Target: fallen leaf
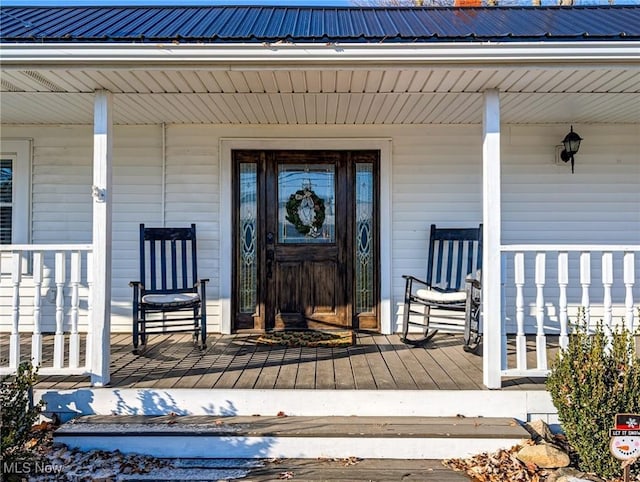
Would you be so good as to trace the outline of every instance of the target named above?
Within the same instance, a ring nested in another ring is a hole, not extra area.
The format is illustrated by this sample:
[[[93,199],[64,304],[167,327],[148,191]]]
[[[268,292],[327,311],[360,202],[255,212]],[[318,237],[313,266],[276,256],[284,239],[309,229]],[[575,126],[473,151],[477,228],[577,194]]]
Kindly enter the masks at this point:
[[[343,465],[346,466],[350,466],[358,464],[362,459],[354,456],[350,456],[352,457],[348,457],[342,460]]]

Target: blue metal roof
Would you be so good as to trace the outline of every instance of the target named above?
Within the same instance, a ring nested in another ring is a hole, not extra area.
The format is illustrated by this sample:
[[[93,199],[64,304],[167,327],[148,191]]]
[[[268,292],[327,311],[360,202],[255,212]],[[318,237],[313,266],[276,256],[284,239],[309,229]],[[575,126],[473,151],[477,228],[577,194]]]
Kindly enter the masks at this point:
[[[0,42],[152,42],[177,41],[182,43],[307,42],[376,43],[384,42],[493,41],[640,40],[640,6],[542,7],[431,8],[313,7],[237,6],[201,6],[129,7],[0,7]]]

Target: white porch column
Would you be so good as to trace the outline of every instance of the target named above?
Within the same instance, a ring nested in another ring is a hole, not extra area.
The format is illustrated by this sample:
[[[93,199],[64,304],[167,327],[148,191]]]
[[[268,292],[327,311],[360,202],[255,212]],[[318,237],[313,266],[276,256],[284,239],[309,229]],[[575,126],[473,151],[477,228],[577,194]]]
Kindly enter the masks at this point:
[[[501,316],[501,255],[500,251],[501,237],[501,171],[500,148],[500,107],[499,90],[491,89],[484,92],[483,130],[483,278],[482,282],[483,312],[483,383],[489,388],[501,388],[501,355],[502,351],[501,340],[502,323]]]
[[[111,197],[112,163],[112,94],[105,91],[96,91],[94,102],[94,148],[92,193],[93,199],[93,289],[92,304],[93,304],[91,336],[91,381],[94,386],[103,386],[109,384],[111,295],[112,239],[112,201]]]

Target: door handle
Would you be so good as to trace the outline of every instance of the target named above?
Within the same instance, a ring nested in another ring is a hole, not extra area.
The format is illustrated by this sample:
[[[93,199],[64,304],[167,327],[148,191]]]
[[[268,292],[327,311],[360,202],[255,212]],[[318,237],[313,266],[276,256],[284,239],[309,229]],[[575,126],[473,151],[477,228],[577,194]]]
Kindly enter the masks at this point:
[[[267,249],[266,260],[267,258],[266,265],[266,271],[267,279],[271,279],[273,275],[273,262],[275,259],[275,254],[273,249],[269,249],[268,251]]]

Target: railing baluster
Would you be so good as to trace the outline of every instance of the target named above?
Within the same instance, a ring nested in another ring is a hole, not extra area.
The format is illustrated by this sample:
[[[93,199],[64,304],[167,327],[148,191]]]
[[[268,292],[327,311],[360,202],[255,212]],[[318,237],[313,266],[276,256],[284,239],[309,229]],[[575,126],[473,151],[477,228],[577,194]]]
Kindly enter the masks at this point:
[[[16,369],[20,362],[20,337],[19,332],[20,304],[20,288],[22,269],[22,252],[17,251],[12,253],[12,322],[10,340],[10,346],[9,367]]]
[[[66,257],[65,252],[60,251],[55,253],[55,273],[56,295],[56,329],[54,339],[54,351],[53,368],[62,368],[64,363],[64,288],[66,278]]]
[[[537,365],[537,369],[547,369],[546,342],[546,338],[544,330],[544,322],[545,314],[544,297],[543,290],[545,283],[546,257],[546,253],[537,251],[535,261],[535,281],[537,294],[536,297],[536,314],[537,330],[536,343]]]
[[[582,289],[582,296],[581,305],[583,312],[584,321],[587,328],[590,326],[590,310],[591,312],[589,290],[591,283],[591,252],[582,252],[580,255],[580,282]]]
[[[629,330],[638,329],[639,298],[637,293],[640,245],[515,244],[500,246],[502,256],[511,255],[513,259],[513,271],[509,273],[513,278],[515,292],[506,291],[507,300],[512,306],[505,306],[504,313],[515,313],[515,342],[512,334],[508,340],[502,340],[502,350],[515,349],[515,361],[510,357],[511,365],[501,364],[501,376],[506,377],[521,376],[546,377],[549,372],[546,342],[545,323],[549,323],[549,309],[555,309],[559,327],[558,345],[562,348],[568,348],[575,308],[579,313],[578,322],[585,323],[592,334],[591,320],[595,313],[604,325],[605,333],[609,333],[624,322]],[[537,368],[530,361],[526,367],[521,351],[523,334],[533,327],[533,322],[529,323],[529,312],[531,308],[535,317]],[[558,285],[546,286],[546,255],[557,252],[557,264],[550,267],[558,270]],[[526,298],[527,292],[535,282],[535,302]],[[534,270],[528,272],[528,260],[531,255],[535,256]],[[602,257],[601,262],[592,263],[592,253]],[[592,269],[602,270],[597,279],[593,278]],[[572,256],[579,256],[579,263],[573,266]],[[599,291],[602,282],[603,291]],[[591,293],[592,288],[598,291]],[[622,257],[622,263],[617,262]]]
[[[518,369],[527,369],[527,354],[526,339],[524,327],[524,301],[523,288],[525,280],[524,252],[516,252],[514,256],[514,278],[516,289],[516,322],[517,326],[516,343],[516,360]]]
[[[613,256],[612,252],[603,252],[602,257],[602,280],[604,291],[603,303],[604,307],[604,324],[610,331],[613,327],[612,318],[612,302],[611,289],[613,282]]]
[[[568,345],[568,326],[567,303],[567,287],[569,279],[568,270],[568,252],[558,252],[558,273],[559,295],[559,312],[560,332],[559,343],[562,349],[566,349]]]
[[[87,329],[85,343],[85,363],[87,370],[91,370],[92,350],[92,333],[93,311],[93,287],[94,283],[93,278],[93,253],[88,251],[86,260],[87,266],[87,285],[88,289],[87,300]]]
[[[623,256],[623,282],[625,286],[625,306],[626,310],[625,317],[626,326],[629,331],[633,331],[634,327],[634,309],[633,290],[632,290],[634,283],[634,271],[635,257],[633,252],[625,252]]]
[[[507,332],[505,324],[506,302],[505,290],[507,275],[507,262],[505,253],[501,253],[501,282],[500,286],[501,292],[501,319],[502,317],[501,326],[501,355],[500,357],[501,369],[508,369],[508,362],[507,345],[508,341]]]
[[[78,250],[71,253],[71,271],[70,275],[71,293],[71,330],[69,340],[69,366],[72,368],[79,368],[79,341],[78,326],[79,304],[79,286],[81,278],[81,254]]]
[[[41,310],[42,298],[41,293],[43,278],[43,253],[39,251],[33,252],[33,276],[34,288],[33,311],[33,327],[31,357],[32,355],[32,362],[34,366],[40,366],[42,362],[42,345],[41,322]]]
[[[27,356],[20,342],[30,338],[30,349],[29,358],[35,366],[40,366],[40,375],[78,375],[91,373],[90,345],[87,360],[81,360],[83,351],[80,344],[83,339],[80,332],[84,332],[85,312],[90,323],[92,303],[89,299],[92,289],[91,270],[87,269],[87,282],[83,277],[83,256],[91,257],[92,244],[13,244],[0,246],[0,282],[6,292],[3,315],[6,311],[8,338],[7,350],[0,366],[0,376],[15,373],[20,364]],[[43,328],[53,321],[55,325],[55,333],[52,340],[53,356],[44,355],[46,338],[43,334]],[[45,310],[45,294],[48,287],[54,298],[54,311]],[[23,322],[25,315],[24,306],[27,302],[27,292],[29,305],[28,327]],[[69,353],[67,358],[66,336],[69,332]],[[66,279],[68,261],[70,267],[69,280]],[[87,308],[83,306],[83,300],[87,298]],[[28,333],[24,333],[25,328],[33,328]],[[47,366],[43,366],[45,357]],[[64,292],[68,286],[69,292]],[[87,338],[90,343],[90,333]]]

